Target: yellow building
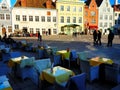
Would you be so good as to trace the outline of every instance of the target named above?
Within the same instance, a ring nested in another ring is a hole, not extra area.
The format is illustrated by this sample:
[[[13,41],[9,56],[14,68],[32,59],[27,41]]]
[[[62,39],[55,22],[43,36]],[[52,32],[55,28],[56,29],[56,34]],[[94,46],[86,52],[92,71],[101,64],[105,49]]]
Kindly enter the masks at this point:
[[[57,0],[56,3],[56,8],[58,11],[58,32],[60,33],[64,33],[68,35],[70,35],[74,33],[75,32],[79,33],[83,31],[84,29],[84,19],[83,21],[84,17],[83,19],[84,15],[84,2],[80,0]]]

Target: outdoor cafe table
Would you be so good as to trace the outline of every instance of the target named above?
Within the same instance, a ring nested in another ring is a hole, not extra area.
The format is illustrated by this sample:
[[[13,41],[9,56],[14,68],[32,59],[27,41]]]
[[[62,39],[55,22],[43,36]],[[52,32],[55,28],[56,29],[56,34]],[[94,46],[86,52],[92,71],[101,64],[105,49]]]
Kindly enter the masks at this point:
[[[11,58],[9,62],[8,61],[8,65],[11,67],[14,67],[16,63],[17,64],[20,64],[20,61],[28,58],[27,56],[20,56],[22,57]]]
[[[69,58],[70,56],[70,50],[69,52],[66,50],[59,50],[61,51],[57,51],[56,54],[61,55],[63,61],[65,58]]]
[[[67,81],[71,75],[72,76],[75,75],[73,71],[60,66],[56,66],[55,68],[54,66],[52,71],[51,68],[43,70],[40,77],[42,79],[40,80],[45,80],[52,84],[55,82],[60,83]]]
[[[2,75],[4,76],[0,76],[0,90],[13,90],[9,82],[7,77],[5,76],[7,75]]]
[[[107,58],[97,57],[93,57],[95,58],[91,58],[90,61],[90,65],[94,66],[99,65],[103,63],[109,64],[113,64],[113,61],[111,59]]]

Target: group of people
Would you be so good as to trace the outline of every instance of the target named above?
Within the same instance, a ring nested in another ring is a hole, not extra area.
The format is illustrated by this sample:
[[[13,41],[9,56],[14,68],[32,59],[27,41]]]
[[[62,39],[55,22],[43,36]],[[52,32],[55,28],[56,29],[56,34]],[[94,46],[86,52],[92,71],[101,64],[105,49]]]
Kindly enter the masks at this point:
[[[99,46],[103,45],[101,43],[101,34],[102,36],[101,30],[94,30],[93,35],[93,42],[94,46],[96,46],[101,45]],[[112,45],[112,43],[114,38],[114,34],[110,29],[109,31],[108,38],[107,47],[111,47]]]

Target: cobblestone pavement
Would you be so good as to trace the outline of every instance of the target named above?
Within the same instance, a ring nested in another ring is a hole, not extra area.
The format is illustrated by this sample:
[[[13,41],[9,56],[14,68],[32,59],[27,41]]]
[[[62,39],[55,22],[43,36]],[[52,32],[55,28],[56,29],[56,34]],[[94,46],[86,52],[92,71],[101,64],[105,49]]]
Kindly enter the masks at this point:
[[[96,55],[104,57],[110,58],[114,60],[114,62],[118,62],[116,63],[120,62],[119,54],[120,52],[120,38],[116,35],[113,41],[113,46],[111,47],[106,47],[107,43],[107,35],[102,36],[101,42],[102,40],[102,46],[93,46],[93,39],[92,35],[81,35],[77,37],[74,37],[66,35],[53,35],[51,36],[42,36],[43,40],[43,42],[42,40],[43,44],[46,44],[50,46],[55,46],[59,49],[65,49],[67,48],[74,49],[78,52],[87,51],[93,52],[89,54],[91,54],[91,56],[96,56]],[[29,42],[33,42],[37,44],[41,43],[38,40],[37,42],[37,37],[16,37],[13,39],[20,40],[25,39]]]

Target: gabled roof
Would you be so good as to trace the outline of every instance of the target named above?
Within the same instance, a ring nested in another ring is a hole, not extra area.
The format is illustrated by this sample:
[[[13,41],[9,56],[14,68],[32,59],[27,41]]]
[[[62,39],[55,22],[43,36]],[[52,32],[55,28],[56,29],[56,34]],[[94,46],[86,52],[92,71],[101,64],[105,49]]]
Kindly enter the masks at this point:
[[[27,7],[33,7],[42,8],[46,8],[46,1],[48,0],[32,0],[32,6],[30,0],[26,0],[27,4],[26,8]],[[21,2],[21,0],[17,0],[14,6],[15,7],[22,7]],[[56,3],[54,2],[52,2],[52,4],[51,8],[54,9],[56,7]],[[34,5],[33,3],[34,1]]]
[[[100,6],[103,0],[95,0],[98,7]],[[85,2],[87,6],[89,6],[92,0],[86,0]]]

